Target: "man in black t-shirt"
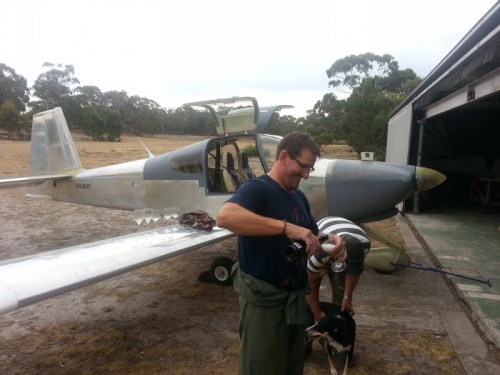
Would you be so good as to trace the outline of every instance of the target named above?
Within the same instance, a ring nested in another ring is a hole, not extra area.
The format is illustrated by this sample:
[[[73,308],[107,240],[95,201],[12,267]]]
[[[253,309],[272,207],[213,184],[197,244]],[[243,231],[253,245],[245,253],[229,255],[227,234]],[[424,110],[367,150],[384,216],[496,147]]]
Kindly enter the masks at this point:
[[[240,305],[240,349],[238,371],[239,375],[303,375],[304,331],[307,320],[305,296],[307,281],[307,259],[305,253],[293,262],[289,262],[282,251],[291,241],[300,240],[306,245],[306,252],[309,256],[321,251],[317,237],[321,234],[311,213],[308,201],[298,188],[301,178],[307,179],[314,168],[316,158],[320,156],[320,150],[309,134],[294,132],[285,136],[278,146],[274,165],[268,174],[247,182],[223,205],[217,216],[217,225],[230,230],[238,234],[238,254],[239,262],[233,273],[234,286],[239,295]],[[332,255],[345,259],[345,250],[343,241],[340,237],[331,235],[329,241],[336,244]]]

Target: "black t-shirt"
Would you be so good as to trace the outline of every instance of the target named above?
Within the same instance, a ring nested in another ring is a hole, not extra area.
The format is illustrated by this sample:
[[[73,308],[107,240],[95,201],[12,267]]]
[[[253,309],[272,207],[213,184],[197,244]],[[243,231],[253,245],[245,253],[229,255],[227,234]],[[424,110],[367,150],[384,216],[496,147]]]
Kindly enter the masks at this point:
[[[304,286],[307,281],[307,257],[299,257],[296,262],[287,262],[282,249],[291,243],[286,235],[262,236],[247,236],[239,235],[238,240],[238,253],[240,269],[244,272],[282,289],[298,289]],[[306,197],[299,189],[290,193],[285,190],[269,176],[265,175],[255,179],[246,181],[228,201],[239,205],[259,215],[286,221],[309,229],[315,234],[319,233],[316,223],[310,212],[310,208]]]

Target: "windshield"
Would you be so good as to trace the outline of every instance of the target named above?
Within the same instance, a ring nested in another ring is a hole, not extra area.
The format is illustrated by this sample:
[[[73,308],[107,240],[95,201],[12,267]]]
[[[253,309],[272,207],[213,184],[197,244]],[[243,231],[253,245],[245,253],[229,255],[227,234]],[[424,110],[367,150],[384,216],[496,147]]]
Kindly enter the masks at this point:
[[[282,138],[278,136],[263,134],[258,134],[257,143],[258,151],[262,160],[263,160],[266,173],[270,170],[276,158],[277,147]]]

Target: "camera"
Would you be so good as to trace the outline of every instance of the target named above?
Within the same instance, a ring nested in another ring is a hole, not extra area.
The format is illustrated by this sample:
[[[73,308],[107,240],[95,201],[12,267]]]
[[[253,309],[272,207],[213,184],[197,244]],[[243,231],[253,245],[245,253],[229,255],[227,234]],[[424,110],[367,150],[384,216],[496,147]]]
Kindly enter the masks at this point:
[[[301,241],[296,241],[286,246],[283,250],[285,256],[288,262],[295,262],[298,258],[306,255],[306,246],[305,242]],[[329,235],[325,234],[319,237],[318,238],[319,243],[320,241],[320,244],[328,240],[328,236]]]

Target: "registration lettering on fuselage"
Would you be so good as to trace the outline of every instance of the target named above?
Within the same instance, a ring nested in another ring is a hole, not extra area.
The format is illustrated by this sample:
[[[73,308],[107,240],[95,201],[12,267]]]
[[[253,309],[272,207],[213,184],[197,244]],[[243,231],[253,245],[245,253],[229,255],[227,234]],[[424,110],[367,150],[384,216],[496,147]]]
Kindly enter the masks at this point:
[[[76,183],[75,186],[76,189],[89,189],[91,188],[91,184],[89,183]]]

